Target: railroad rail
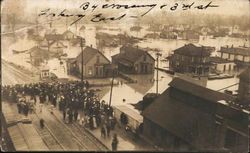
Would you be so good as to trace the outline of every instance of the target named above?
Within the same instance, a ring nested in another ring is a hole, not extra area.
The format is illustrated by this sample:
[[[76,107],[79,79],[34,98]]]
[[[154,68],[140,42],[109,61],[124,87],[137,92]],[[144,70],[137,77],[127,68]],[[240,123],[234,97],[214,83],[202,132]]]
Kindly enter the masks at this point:
[[[32,120],[34,124],[33,124],[36,129],[38,133],[41,137],[49,149],[53,151],[65,151],[66,149],[64,147],[59,141],[48,126],[46,125],[48,124],[44,123],[45,124],[45,128],[43,129],[42,130],[39,124],[40,120],[40,119],[37,113],[34,113],[33,117],[32,115]]]
[[[56,114],[53,114],[54,118],[59,122],[70,132],[77,142],[77,143],[81,145],[88,151],[108,151],[109,149],[101,142],[84,128],[82,126],[82,128],[76,123],[69,124],[65,124],[64,122],[60,120]],[[83,142],[82,140],[84,140],[84,144]],[[96,147],[93,147],[94,146]]]

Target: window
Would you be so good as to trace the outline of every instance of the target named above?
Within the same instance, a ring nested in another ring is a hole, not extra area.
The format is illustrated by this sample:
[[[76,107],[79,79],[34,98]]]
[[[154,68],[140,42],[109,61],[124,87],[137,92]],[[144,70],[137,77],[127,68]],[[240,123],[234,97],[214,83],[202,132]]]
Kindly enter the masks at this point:
[[[146,61],[146,55],[144,55],[144,61]]]
[[[101,62],[100,61],[100,56],[97,56],[96,64],[97,63]]]
[[[205,72],[209,72],[209,68],[207,66],[205,69]]]
[[[205,63],[206,62],[206,58],[202,58],[203,63]]]
[[[88,74],[91,75],[92,75],[92,67],[90,65],[88,68]]]

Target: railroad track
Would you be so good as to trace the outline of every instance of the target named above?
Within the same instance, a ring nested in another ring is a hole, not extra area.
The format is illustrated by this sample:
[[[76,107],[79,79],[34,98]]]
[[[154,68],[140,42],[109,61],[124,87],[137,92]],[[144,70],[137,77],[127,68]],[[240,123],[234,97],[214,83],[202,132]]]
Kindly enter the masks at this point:
[[[79,131],[86,137],[89,139],[87,140],[90,140],[93,145],[97,147],[96,148],[99,150],[97,151],[107,151],[110,149],[108,148],[99,140],[83,127],[80,127],[80,125],[76,123],[72,123],[74,124],[70,124],[77,129]]]
[[[62,118],[61,114],[55,112],[55,114],[53,114],[54,118],[55,119],[66,128],[68,132],[69,131],[73,137],[77,142],[78,144],[82,146],[88,151],[108,151],[109,149],[99,140],[90,133],[83,127],[79,127],[81,126],[76,123],[68,124],[67,124],[62,121],[56,114],[59,114]],[[46,108],[48,108],[47,106]]]
[[[90,144],[86,144],[86,142],[87,138],[82,136],[83,135],[79,135],[79,132],[81,131],[72,131],[71,127],[67,125],[62,121],[59,119],[53,114],[50,115],[55,117],[52,117],[55,119],[54,123],[57,124],[57,127],[61,127],[59,128],[64,129],[64,132],[71,136],[71,138],[75,143],[78,147],[77,149],[81,151],[92,151],[92,150],[88,145]],[[46,113],[51,113],[47,111],[46,111]],[[70,148],[69,150],[71,150]],[[76,151],[75,149],[74,151]]]
[[[40,120],[40,119],[38,115],[36,114],[38,113],[34,113],[32,116],[32,120],[34,124],[33,124],[38,133],[39,134],[46,145],[51,151],[64,151],[66,150],[61,143],[60,143],[51,130],[46,124],[45,122],[45,127],[42,129],[41,130],[40,123],[39,124]]]
[[[62,124],[63,124],[64,127],[68,129],[78,143],[85,147],[87,151],[108,151],[109,149],[96,138],[85,129],[83,127],[81,128],[77,123],[67,124],[66,124],[62,121],[55,115],[53,115],[56,120]]]

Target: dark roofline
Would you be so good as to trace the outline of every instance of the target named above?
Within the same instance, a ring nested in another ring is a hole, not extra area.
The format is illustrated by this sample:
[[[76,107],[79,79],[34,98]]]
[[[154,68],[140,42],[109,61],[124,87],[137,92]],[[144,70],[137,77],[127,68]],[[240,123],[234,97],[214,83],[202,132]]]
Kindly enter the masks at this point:
[[[194,84],[190,82],[177,77],[176,76],[169,84],[169,86],[182,91],[190,94],[194,96],[199,97],[206,100],[213,102],[218,102],[220,100],[233,101],[236,99],[232,96],[227,95],[227,94],[212,90],[208,88],[195,84]],[[206,95],[203,94],[206,93]]]
[[[86,46],[86,48],[82,50],[78,56],[75,58],[79,58],[77,57],[81,56],[81,53],[82,55],[85,49],[90,49],[94,50],[98,53],[100,53],[111,65],[111,61],[101,52],[97,49],[93,48],[89,46]],[[87,63],[95,56],[91,57],[88,61],[85,62]]]
[[[147,52],[149,51],[146,51],[138,47],[130,46],[124,45],[119,49],[121,50],[122,49],[131,48],[137,51],[141,52],[145,52],[149,57],[155,61],[155,59],[151,56],[152,55]],[[121,54],[119,53],[115,55]],[[114,54],[112,57],[115,56]],[[141,57],[141,56],[140,55],[140,57]],[[138,56],[138,58],[139,58],[139,57]]]

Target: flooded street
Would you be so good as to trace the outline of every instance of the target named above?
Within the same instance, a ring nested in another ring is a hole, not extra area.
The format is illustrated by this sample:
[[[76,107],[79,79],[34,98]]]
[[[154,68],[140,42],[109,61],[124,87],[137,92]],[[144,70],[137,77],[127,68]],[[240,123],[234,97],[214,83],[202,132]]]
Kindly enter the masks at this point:
[[[119,85],[113,87],[112,101],[112,105],[130,104],[134,104],[141,100],[146,93],[156,93],[156,69],[154,75],[131,75],[130,77],[137,81],[137,83]],[[210,38],[202,39],[195,41],[180,40],[158,39],[149,39],[141,41],[137,44],[139,47],[146,48],[159,49],[163,55],[159,59],[164,59],[174,50],[188,43],[192,43],[215,47],[217,52],[221,46],[230,45],[233,43],[236,45],[244,45],[244,42],[248,42],[249,40],[242,41],[240,38],[234,38],[226,37],[224,38],[218,38],[214,39]],[[13,54],[11,51],[21,45],[24,50],[31,48],[37,44],[33,41],[29,40],[25,37],[27,31],[23,31],[18,33],[15,37],[23,37],[23,39],[16,41],[18,42],[12,41],[16,39],[12,37],[6,37],[1,41],[8,42],[16,42],[14,43],[3,43],[2,49],[5,49],[2,53],[2,58],[30,69],[32,68],[29,62],[29,54]],[[127,27],[122,30],[96,30],[95,26],[89,25],[83,25],[87,28],[83,31],[76,30],[74,26],[69,28],[68,29],[86,39],[86,45],[89,46],[97,47],[97,40],[95,36],[97,32],[102,32],[111,34],[115,35],[121,33],[128,32],[129,28]],[[230,78],[232,79],[214,80],[208,80],[207,87],[214,90],[218,90],[234,84],[239,82],[239,78]],[[168,88],[168,84],[174,77],[164,72],[159,71],[159,93],[161,93]],[[119,53],[120,46],[116,47],[104,47],[100,49],[106,57],[111,61],[111,56]],[[57,33],[62,33],[66,30],[66,26],[59,26],[55,28]],[[110,88],[109,91],[104,95],[102,99],[108,102],[110,97]],[[129,33],[136,37],[144,37],[140,33],[134,32]],[[159,67],[168,67],[168,64],[160,61]],[[56,59],[52,59],[49,63],[54,63],[54,71],[57,67],[54,61]],[[237,85],[228,89],[235,90],[239,87]],[[149,52],[155,59],[155,52],[149,51]],[[144,34],[149,33],[143,28],[142,30]],[[126,99],[125,103],[121,100]],[[128,105],[129,108],[134,106]],[[67,72],[64,70],[65,74]],[[119,93],[123,93],[122,95]]]

